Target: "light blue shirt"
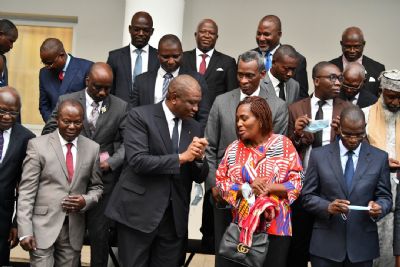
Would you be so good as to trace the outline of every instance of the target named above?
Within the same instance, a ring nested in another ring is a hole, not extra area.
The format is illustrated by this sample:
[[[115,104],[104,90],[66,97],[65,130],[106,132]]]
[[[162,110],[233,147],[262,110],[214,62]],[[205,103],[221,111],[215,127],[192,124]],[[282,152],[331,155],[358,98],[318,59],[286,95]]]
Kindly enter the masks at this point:
[[[339,139],[340,157],[342,169],[343,175],[344,173],[346,164],[348,159],[348,155],[345,154],[349,151],[343,144],[341,139],[340,141]],[[354,150],[353,151],[354,153],[352,157],[354,168],[354,170],[356,170],[359,157],[360,147],[361,149],[361,144]]]

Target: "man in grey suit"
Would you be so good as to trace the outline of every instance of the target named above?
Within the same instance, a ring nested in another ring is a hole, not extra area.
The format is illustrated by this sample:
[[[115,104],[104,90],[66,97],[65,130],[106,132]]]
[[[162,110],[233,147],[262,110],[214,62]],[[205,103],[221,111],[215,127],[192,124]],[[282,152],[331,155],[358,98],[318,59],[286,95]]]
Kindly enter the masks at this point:
[[[256,51],[248,51],[239,56],[237,76],[239,88],[232,90],[217,97],[211,109],[208,120],[205,132],[209,145],[206,149],[206,154],[209,164],[209,173],[206,182],[206,190],[212,188],[214,212],[215,242],[215,248],[218,250],[220,240],[227,226],[231,222],[230,208],[226,208],[224,202],[215,187],[215,173],[219,163],[222,158],[226,148],[230,143],[237,139],[236,129],[235,125],[236,121],[235,115],[237,106],[240,100],[248,96],[256,95],[265,98],[271,108],[275,133],[286,134],[288,119],[288,110],[285,102],[277,97],[274,93],[269,92],[263,79],[266,73],[263,59],[259,55]],[[216,255],[216,267],[228,266],[232,263]]]
[[[59,105],[57,121],[58,131],[30,140],[28,144],[27,155],[23,164],[23,171],[19,189],[19,196],[17,210],[18,231],[22,247],[30,253],[30,260],[31,266],[78,266],[85,228],[85,216],[84,212],[96,204],[101,196],[103,187],[101,180],[101,173],[99,167],[99,145],[85,137],[79,135],[83,126],[83,117],[84,111],[82,106],[77,100],[66,100]]]
[[[115,184],[119,177],[125,154],[125,149],[122,143],[122,134],[125,127],[125,122],[128,106],[126,102],[109,93],[113,83],[113,72],[108,64],[99,62],[94,64],[90,71],[86,82],[88,87],[83,90],[60,97],[59,103],[66,99],[73,99],[79,101],[84,108],[86,116],[83,121],[84,128],[80,134],[91,139],[100,145],[100,167],[102,171],[102,180],[104,184],[104,189],[103,196],[97,205],[87,213],[88,226],[91,249],[91,262],[92,266],[107,266],[109,245],[108,247],[109,236],[110,220],[104,216],[104,210]],[[54,131],[56,128],[57,108],[53,113],[51,118],[43,129],[44,134]],[[99,114],[94,126],[91,119],[93,108],[92,104],[96,104],[97,102]]]
[[[295,102],[300,99],[300,87],[298,82],[293,79],[298,62],[298,54],[292,46],[288,45],[281,45],[276,51],[273,56],[271,69],[267,73],[265,77],[265,82],[267,86],[267,90],[275,94],[289,105]]]

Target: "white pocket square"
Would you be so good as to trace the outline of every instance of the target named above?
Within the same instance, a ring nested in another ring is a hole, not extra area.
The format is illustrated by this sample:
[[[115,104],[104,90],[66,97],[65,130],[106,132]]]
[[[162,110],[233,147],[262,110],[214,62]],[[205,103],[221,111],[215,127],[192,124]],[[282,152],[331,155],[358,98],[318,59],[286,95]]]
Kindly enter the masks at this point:
[[[370,76],[372,77],[369,77],[369,82],[375,82],[376,81],[374,77]]]
[[[217,68],[216,71],[225,71],[221,68]]]

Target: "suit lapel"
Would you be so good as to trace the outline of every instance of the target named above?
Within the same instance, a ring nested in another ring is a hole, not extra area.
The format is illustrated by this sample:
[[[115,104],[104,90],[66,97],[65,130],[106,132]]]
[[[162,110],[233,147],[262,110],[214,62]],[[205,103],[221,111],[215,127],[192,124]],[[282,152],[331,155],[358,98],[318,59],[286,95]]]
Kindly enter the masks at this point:
[[[233,115],[229,116],[231,119],[231,123],[230,121],[229,125],[236,125],[236,109],[240,101],[240,89],[236,89],[238,90],[233,91],[233,93],[229,104],[228,102],[228,107],[227,114],[231,114]]]
[[[191,130],[189,126],[190,123],[186,120],[182,120],[182,125],[179,142],[179,152],[181,153],[185,151],[188,147],[188,146],[191,142],[193,138],[193,136]]]
[[[368,146],[366,143],[362,143],[361,146],[358,160],[354,175],[352,180],[351,187],[349,195],[351,194],[355,186],[362,177],[366,170],[371,160],[369,156],[370,155]]]
[[[17,127],[13,126],[11,133],[8,147],[2,162],[0,165],[6,165],[9,158],[13,155],[19,141],[19,133]]]
[[[156,105],[156,110],[154,114],[155,119],[155,123],[160,134],[162,140],[164,144],[164,151],[167,155],[172,153],[172,143],[166,118],[162,108],[162,104],[160,103]]]
[[[188,57],[184,59],[187,60],[188,65],[189,69],[197,72],[196,59],[196,49],[193,50],[188,53]],[[208,68],[207,69],[208,71]]]
[[[101,126],[107,119],[109,116],[110,112],[108,112],[110,107],[110,103],[109,101],[110,97],[109,96],[104,99],[99,111],[99,116],[96,123],[96,128],[94,133],[91,139],[94,139],[98,134],[100,130],[101,132],[102,127]]]
[[[146,91],[147,97],[149,101],[143,103],[149,103],[153,104],[154,102],[154,97],[156,88],[155,88],[158,71],[154,71],[148,76],[149,80],[147,82],[148,89]]]
[[[128,82],[129,86],[129,91],[131,91],[132,85],[132,72],[131,67],[132,69],[131,62],[131,58],[129,45],[123,49],[121,55],[120,60],[121,62],[124,67],[123,67],[125,74],[125,76]]]
[[[329,158],[329,161],[331,165],[332,169],[332,171],[338,182],[340,186],[340,187],[345,195],[348,196],[348,191],[347,186],[344,179],[342,165],[341,167],[340,154],[339,143],[336,141],[331,147]]]
[[[79,101],[83,107],[84,111],[84,122],[83,120],[84,129],[83,129],[85,137],[86,136],[91,136],[90,129],[87,116],[86,107],[86,94],[85,96],[86,89],[80,91],[78,102]]]
[[[276,96],[275,89],[273,86],[272,82],[269,77],[268,74],[264,76],[266,77],[261,81],[261,85],[265,85],[264,86],[260,86],[260,89],[263,88],[265,89],[268,95],[273,94],[275,94]],[[260,92],[260,97],[261,95],[261,90]]]
[[[75,65],[75,58],[70,55],[71,58],[63,79],[60,88],[60,95],[64,94],[66,93],[69,86],[75,77],[78,70]]]
[[[207,67],[204,77],[206,80],[215,70],[216,72],[216,67],[220,53],[215,50],[214,51],[210,59],[209,64]],[[195,69],[196,71],[196,67],[195,65]]]
[[[58,130],[57,130],[50,134],[49,138],[49,142],[53,149],[57,158],[59,161],[63,171],[65,175],[64,179],[66,182],[68,181],[67,176],[68,178],[68,174],[66,166],[66,162],[59,138],[58,134]]]
[[[78,136],[77,145],[76,150],[77,148],[76,159],[76,165],[74,168],[74,173],[71,184],[70,185],[71,188],[75,185],[76,181],[79,176],[79,172],[81,167],[81,163],[83,162],[84,154],[85,156],[85,151],[83,147],[82,138],[81,136]]]

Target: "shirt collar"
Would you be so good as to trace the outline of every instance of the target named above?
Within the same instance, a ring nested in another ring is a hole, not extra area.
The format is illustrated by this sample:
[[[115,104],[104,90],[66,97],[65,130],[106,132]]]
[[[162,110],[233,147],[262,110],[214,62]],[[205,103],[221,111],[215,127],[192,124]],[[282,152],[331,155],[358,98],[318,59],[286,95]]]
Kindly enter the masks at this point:
[[[67,56],[66,62],[62,71],[65,73],[70,62],[71,58],[71,57],[68,53]]]
[[[92,103],[95,102],[87,92],[87,87],[85,90],[86,106],[91,106]],[[99,107],[103,107],[102,106],[103,101],[99,101],[101,102],[98,102],[99,106]]]
[[[7,134],[10,135],[12,130],[12,127],[13,127],[13,126],[8,129],[3,131],[3,134]]]
[[[136,54],[135,50],[138,49],[138,48],[133,45],[132,44],[131,42],[129,45],[130,49],[130,53],[132,54],[134,53]],[[147,44],[147,45],[142,48],[141,47],[142,53],[148,53],[149,49],[149,44]]]
[[[197,48],[196,49],[196,55],[197,57],[201,57],[203,54],[207,54],[208,56],[208,58],[212,58],[211,57],[215,49],[214,48],[205,53],[200,50]]]
[[[172,113],[166,104],[166,101],[162,101],[162,106],[167,122],[172,121],[173,121],[173,120],[176,116]]]
[[[64,146],[68,143],[72,143],[77,149],[77,143],[78,137],[76,137],[73,141],[69,142],[64,139],[61,135],[58,129],[57,131],[61,145]]]
[[[313,94],[311,98],[311,105],[314,106],[318,106],[318,104],[317,104],[320,99]],[[333,107],[333,99],[329,99],[324,101],[327,103],[325,104],[328,105],[332,107]]]
[[[158,75],[162,77],[163,79],[164,77],[164,76],[167,72],[160,66],[158,71]],[[180,68],[177,68],[174,72],[170,73],[172,74],[174,78],[178,76]]]
[[[260,86],[258,86],[258,87],[250,96],[259,96],[260,90]],[[248,97],[249,95],[244,94],[240,89],[240,100],[241,102],[244,98]]]
[[[342,140],[339,140],[340,156],[343,157],[344,157],[349,150],[344,146]],[[354,156],[359,157],[360,150],[362,143],[360,143],[358,147],[354,150],[353,149],[354,155]]]
[[[277,88],[280,83],[280,81],[274,76],[273,75],[269,69],[268,74],[268,75],[272,83],[274,88],[275,88],[276,86]]]
[[[343,69],[350,63],[346,58],[344,55],[342,55]],[[362,65],[362,63],[363,55],[360,55],[362,56],[355,61],[356,62]]]

